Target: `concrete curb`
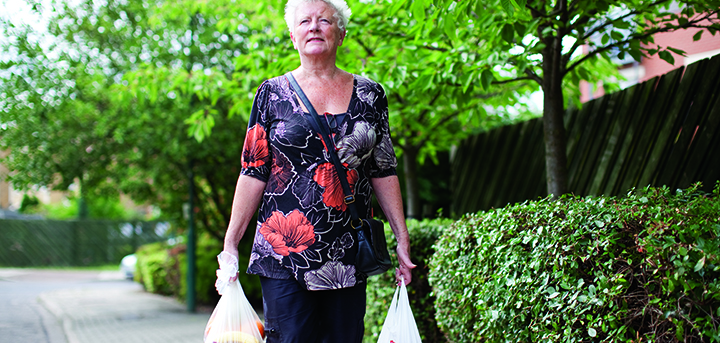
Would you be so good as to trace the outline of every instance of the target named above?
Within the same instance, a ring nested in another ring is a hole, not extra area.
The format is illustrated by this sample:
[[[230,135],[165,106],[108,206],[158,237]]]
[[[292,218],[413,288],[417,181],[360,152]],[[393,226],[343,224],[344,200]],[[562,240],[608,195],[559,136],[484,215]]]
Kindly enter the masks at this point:
[[[55,317],[55,319],[59,322],[61,327],[64,332],[64,338],[67,343],[79,343],[75,334],[72,329],[72,322],[65,314],[58,304],[46,293],[42,293],[38,298],[38,303],[51,314]]]

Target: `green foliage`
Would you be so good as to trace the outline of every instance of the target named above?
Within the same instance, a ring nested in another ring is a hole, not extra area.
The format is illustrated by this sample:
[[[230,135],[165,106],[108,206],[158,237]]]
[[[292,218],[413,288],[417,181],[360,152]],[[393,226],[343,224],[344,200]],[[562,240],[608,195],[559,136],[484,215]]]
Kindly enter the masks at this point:
[[[158,242],[139,247],[136,253],[137,260],[134,280],[142,284],[145,289],[149,292],[166,295],[171,295],[175,293],[177,285],[173,282],[172,278],[168,275],[170,259],[167,248],[166,242]]]
[[[187,295],[187,262],[186,245],[182,243],[171,245],[165,242],[161,242],[142,246],[136,251],[137,260],[135,280],[143,285],[147,291],[160,294],[173,296],[184,301]],[[196,244],[196,299],[199,304],[213,306],[220,297],[215,289],[216,271],[218,267],[217,256],[222,249],[222,244],[206,233],[198,236]],[[262,302],[260,284],[257,276],[245,274],[244,270],[249,262],[248,258],[241,255],[239,263],[240,273],[238,277],[249,300],[254,306],[261,306]],[[247,238],[241,245],[241,251],[249,251],[252,240]]]
[[[382,1],[353,4],[353,18],[349,26],[349,42],[342,53],[342,61],[352,69],[357,69],[383,84],[387,91],[392,114],[390,118],[396,147],[401,154],[410,153],[419,159],[421,164],[426,157],[434,158],[437,151],[445,151],[459,139],[478,131],[509,122],[528,113],[523,96],[536,89],[528,83],[520,82],[514,86],[495,85],[491,86],[492,76],[484,57],[483,37],[475,25],[462,26],[449,30],[434,25],[423,25],[421,20],[410,20],[409,17],[425,14],[422,2],[403,5],[394,12],[390,9],[393,4]],[[433,22],[439,20],[437,11],[426,20]]]
[[[205,304],[214,304],[219,300],[219,296],[215,288],[216,274],[218,267],[217,256],[222,250],[222,242],[213,239],[208,235],[201,235],[198,240],[196,248],[196,296],[198,301]],[[244,273],[249,263],[249,253],[241,254],[239,264],[239,273],[238,278],[249,301],[257,308],[261,308],[262,304],[262,295],[259,279],[257,276]],[[177,268],[179,268],[181,279],[181,285],[178,295],[181,299],[185,299],[187,292],[187,258],[186,251],[182,250],[177,256]],[[245,239],[239,250],[249,252],[251,239]]]
[[[225,92],[238,84],[227,82],[233,71],[233,59],[245,53],[251,32],[235,26],[218,31],[220,17],[195,15],[181,7],[171,14],[163,17],[164,9],[174,6],[176,2],[119,1],[111,0],[98,7],[92,0],[74,2],[54,1],[33,6],[49,25],[42,42],[35,38],[38,33],[26,25],[0,19],[0,32],[12,38],[1,42],[3,51],[12,51],[0,61],[0,148],[11,153],[1,162],[11,170],[8,179],[16,188],[27,189],[42,185],[65,191],[73,183],[80,184],[84,198],[116,198],[121,191],[138,203],[151,203],[161,210],[164,219],[171,220],[183,227],[182,205],[188,201],[188,175],[193,171],[196,185],[196,226],[220,240],[229,219],[233,190],[239,172],[241,148],[247,123],[239,116],[231,118],[238,111],[233,98],[238,92]],[[201,144],[188,133],[188,120],[193,121],[197,113],[207,114],[221,130]],[[58,209],[66,217],[76,210],[66,206]],[[213,2],[219,8],[211,7],[222,14],[223,2]],[[114,212],[96,216],[119,215]],[[94,210],[90,203],[90,217]]]
[[[600,341],[607,342],[642,340],[653,341],[720,341],[717,331],[720,306],[720,184],[712,195],[699,194],[696,186],[673,194],[667,189],[647,188],[621,199],[598,197],[565,197],[558,201],[544,199],[465,216],[443,235],[435,247],[437,251],[430,263],[430,281],[436,298],[437,318],[440,326],[452,341],[463,342],[555,341],[572,342]]]
[[[79,208],[77,198],[67,199],[63,201],[58,203],[44,204],[38,212],[43,215],[50,219],[63,220],[69,220],[78,218],[78,212]]]
[[[40,205],[40,201],[37,197],[26,194],[25,194],[22,199],[20,207],[18,210],[19,213],[31,213]]]
[[[408,294],[414,317],[423,341],[430,342],[442,341],[442,334],[435,321],[435,313],[433,305],[435,299],[428,281],[428,262],[435,251],[433,245],[444,231],[451,225],[452,221],[448,219],[436,219],[434,220],[408,220],[407,225],[411,240],[411,260],[418,265],[413,271],[413,280],[408,287]],[[368,280],[367,295],[367,307],[365,321],[365,330],[364,342],[376,342],[389,308],[396,287],[395,282],[395,275],[394,270]],[[388,225],[385,225],[386,237],[393,261],[393,265],[397,265],[395,250],[397,243]]]
[[[89,210],[87,219],[109,219],[113,220],[132,219],[138,218],[139,214],[125,207],[118,198],[106,197],[94,197],[85,200],[87,206]],[[59,203],[47,204],[41,204],[34,209],[32,213],[40,214],[49,219],[64,220],[78,218],[80,200],[78,196],[71,195],[65,200]]]
[[[675,62],[670,52],[685,54],[672,47],[655,45],[653,39],[655,34],[690,28],[701,28],[714,35],[720,29],[720,0],[695,0],[676,2],[663,0],[643,1],[633,0],[611,1],[581,0],[572,1],[516,0],[470,0],[466,1],[434,0],[394,0],[389,16],[403,16],[404,31],[417,42],[431,43],[430,48],[443,51],[443,57],[452,60],[451,54],[465,58],[460,81],[467,77],[475,80],[479,74],[483,87],[529,82],[541,88],[544,94],[543,113],[545,132],[552,133],[545,136],[548,193],[558,196],[567,192],[566,151],[566,139],[563,126],[563,115],[570,102],[579,107],[579,86],[582,79],[592,84],[601,83],[607,92],[616,89],[617,69],[610,61],[615,57],[622,59],[629,55],[638,62],[645,56],[657,55],[669,63]],[[459,44],[453,40],[456,35],[468,45]]]
[[[196,298],[198,303],[207,304],[215,304],[219,298],[219,296],[214,286],[216,278],[215,272],[218,268],[217,255],[222,249],[222,245],[216,240],[211,239],[208,235],[199,235],[196,247]],[[180,286],[176,295],[180,299],[186,299],[187,295],[187,251],[184,245],[179,249],[175,249],[173,255],[174,264],[172,269],[179,272],[179,284]]]
[[[338,54],[338,65],[347,71],[368,76],[383,84],[388,95],[394,144],[399,155],[408,154],[410,159],[422,162],[428,157],[437,163],[437,153],[448,150],[457,140],[475,132],[528,116],[529,112],[522,97],[534,88],[521,84],[510,86],[490,86],[492,74],[479,68],[476,56],[481,48],[467,38],[475,34],[463,28],[453,35],[450,44],[455,44],[457,48],[437,47],[437,37],[426,37],[421,41],[416,38],[407,16],[411,12],[403,10],[393,17],[386,17],[391,3],[383,1],[350,1],[353,14],[348,27],[349,34]],[[161,98],[158,94],[174,93],[178,98],[195,98],[205,104],[195,107],[187,116],[188,134],[203,142],[223,130],[219,118],[229,115],[247,119],[256,87],[264,80],[297,68],[300,59],[292,48],[283,16],[283,1],[264,0],[251,3],[227,1],[208,3],[192,1],[163,2],[153,14],[151,22],[158,24],[192,12],[201,20],[203,29],[215,36],[240,37],[237,41],[231,71],[227,70],[228,65],[203,63],[203,69],[190,71],[170,64],[162,67],[143,65],[136,71],[123,75],[126,83],[117,87],[118,95],[125,98],[124,103],[137,97],[151,103]],[[214,104],[217,99],[226,100],[228,111],[217,111]],[[415,175],[414,165],[408,164],[410,175]],[[410,204],[419,203],[415,198]],[[420,209],[411,209],[416,214]]]

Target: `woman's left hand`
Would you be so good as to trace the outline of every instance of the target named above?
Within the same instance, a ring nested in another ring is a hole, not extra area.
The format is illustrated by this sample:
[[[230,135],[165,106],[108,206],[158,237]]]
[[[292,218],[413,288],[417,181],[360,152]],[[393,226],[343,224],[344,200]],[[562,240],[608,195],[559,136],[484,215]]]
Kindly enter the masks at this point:
[[[417,266],[412,262],[410,258],[409,247],[404,248],[399,246],[396,250],[399,264],[399,268],[396,268],[396,282],[399,287],[401,280],[404,280],[406,286],[412,281],[412,277],[411,270]]]

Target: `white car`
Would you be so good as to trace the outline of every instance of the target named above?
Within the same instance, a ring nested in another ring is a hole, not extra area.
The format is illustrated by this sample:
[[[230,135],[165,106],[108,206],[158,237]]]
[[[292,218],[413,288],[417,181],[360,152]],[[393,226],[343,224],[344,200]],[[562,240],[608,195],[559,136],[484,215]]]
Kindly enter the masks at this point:
[[[131,254],[122,258],[120,265],[120,271],[124,274],[125,278],[132,280],[136,269],[136,265],[137,259],[135,254]]]

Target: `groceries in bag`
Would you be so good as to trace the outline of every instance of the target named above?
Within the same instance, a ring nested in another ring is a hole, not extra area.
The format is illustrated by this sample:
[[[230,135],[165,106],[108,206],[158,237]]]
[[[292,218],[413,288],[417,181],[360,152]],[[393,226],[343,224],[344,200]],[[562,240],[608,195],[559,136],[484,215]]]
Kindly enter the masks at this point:
[[[220,268],[217,273],[216,287],[221,297],[206,326],[203,343],[264,343],[264,327],[259,317],[248,301],[238,280],[230,282],[230,278],[237,275],[238,265],[237,258],[223,251],[218,257]]]

